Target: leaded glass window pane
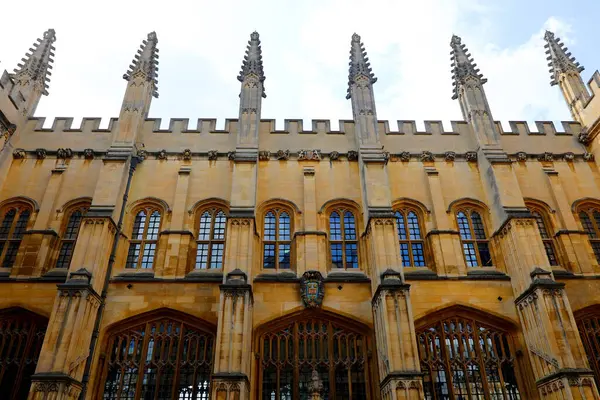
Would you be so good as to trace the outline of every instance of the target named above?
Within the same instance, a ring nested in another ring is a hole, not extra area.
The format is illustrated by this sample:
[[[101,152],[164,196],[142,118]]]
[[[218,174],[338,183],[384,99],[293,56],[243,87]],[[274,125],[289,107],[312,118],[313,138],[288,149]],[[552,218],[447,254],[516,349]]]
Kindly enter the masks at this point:
[[[130,245],[126,262],[126,268],[135,268],[152,269],[154,263],[160,227],[161,215],[159,211],[150,209],[143,209],[138,212],[135,217],[132,232],[132,238],[130,241]],[[150,215],[149,219],[146,215]]]
[[[195,269],[201,269],[214,268],[218,269],[223,268],[224,249],[226,233],[226,215],[222,210],[216,209],[203,211],[199,219]]]
[[[404,217],[402,213],[398,212],[395,213],[395,214],[397,221],[398,236],[399,240],[405,240],[407,239],[406,228],[404,224]]]
[[[329,223],[330,227],[329,235],[330,245],[331,264],[333,268],[358,268],[358,245],[355,218],[351,211],[344,210],[331,211]]]
[[[424,255],[423,244],[421,243],[412,243],[412,252],[414,264],[415,267],[418,267],[425,266],[425,260]]]
[[[332,212],[330,218],[330,240],[332,240],[337,241],[342,240],[341,229],[341,223],[339,214],[336,212]]]
[[[457,220],[460,234],[461,238],[465,240],[469,240],[472,239],[471,228],[470,230],[469,222],[466,216],[463,212],[459,212],[457,215]]]
[[[420,229],[419,226],[418,219],[415,213],[411,211],[411,212],[408,213],[408,219],[407,217],[410,235],[410,239],[412,240],[416,240],[421,239]]]
[[[265,216],[264,223],[263,256],[263,268],[276,269],[291,269],[291,256],[292,220],[288,212],[280,209],[276,209],[268,212]]]
[[[473,225],[473,229],[475,233],[475,238],[480,240],[482,239],[486,239],[486,236],[482,220],[480,214],[476,212],[472,212],[471,216]]]

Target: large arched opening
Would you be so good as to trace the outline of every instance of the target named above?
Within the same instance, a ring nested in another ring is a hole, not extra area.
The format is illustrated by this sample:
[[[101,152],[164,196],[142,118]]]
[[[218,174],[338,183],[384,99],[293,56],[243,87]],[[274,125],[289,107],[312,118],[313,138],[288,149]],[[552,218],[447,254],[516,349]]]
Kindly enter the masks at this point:
[[[255,346],[257,357],[257,400],[287,400],[308,399],[311,385],[315,384],[315,375],[318,375],[318,380],[322,385],[320,392],[322,399],[372,399],[376,374],[371,367],[372,342],[370,329],[361,323],[336,314],[320,310],[307,310],[282,317],[263,325],[257,331]]]

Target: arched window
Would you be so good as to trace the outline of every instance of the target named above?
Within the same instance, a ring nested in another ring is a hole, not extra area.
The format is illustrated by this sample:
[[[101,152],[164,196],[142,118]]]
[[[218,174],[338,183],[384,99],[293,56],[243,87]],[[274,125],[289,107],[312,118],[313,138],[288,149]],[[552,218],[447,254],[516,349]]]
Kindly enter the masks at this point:
[[[11,400],[26,399],[31,385],[31,376],[34,374],[42,346],[47,325],[47,320],[33,313],[19,309],[8,309],[0,312],[0,391],[3,399]]]
[[[559,266],[554,240],[552,236],[553,232],[551,228],[551,225],[545,217],[545,213],[543,211],[533,207],[529,207],[529,210],[536,220],[536,223],[542,239],[543,243],[549,262],[551,266]]]
[[[445,318],[416,330],[417,336],[421,369],[424,374],[423,378],[425,399],[430,400],[465,399],[496,399],[517,400],[521,398],[517,383],[511,339],[505,331],[468,316],[459,315]]]
[[[210,378],[212,370],[214,343],[214,337],[212,333],[193,323],[190,318],[185,317],[181,318],[166,316],[131,324],[110,336],[108,343],[107,365],[105,373],[103,400],[137,399],[194,400],[208,400],[210,393]]]
[[[150,208],[145,208],[137,212],[134,222],[126,264],[126,268],[137,268],[148,269],[153,267],[161,219],[161,215],[158,210]]]
[[[462,210],[457,212],[456,217],[462,244],[465,260],[468,267],[488,266],[492,266],[493,264],[489,247],[489,243],[482,218],[478,211],[470,210]]]
[[[66,225],[64,228],[63,234],[60,241],[59,248],[59,253],[56,265],[56,268],[68,268],[70,264],[83,216],[84,216],[87,211],[87,206],[84,207],[79,207],[71,211]]]
[[[340,268],[351,269],[358,268],[358,245],[355,218],[353,213],[349,210],[339,209],[331,212],[329,220],[329,227],[331,263],[333,268]]]
[[[292,227],[290,215],[287,211],[279,209],[272,209],[266,213],[264,219],[263,242],[263,268],[268,269],[290,269],[291,265],[291,235]]]
[[[424,243],[418,217],[416,212],[412,210],[401,210],[395,212],[398,232],[398,238],[400,242],[400,254],[403,267],[426,267],[424,249]]]
[[[591,246],[593,250],[595,256],[598,263],[600,263],[600,211],[596,208],[588,208],[590,209],[581,210],[579,213],[579,218],[584,230],[587,232]]]
[[[576,314],[577,320],[577,325],[589,362],[590,366],[593,371],[596,382],[596,385],[600,387],[600,307],[596,306]]]
[[[202,212],[199,220],[197,242],[197,250],[195,262],[195,269],[217,269],[223,267],[223,261],[225,241],[226,216],[223,210],[215,209],[206,210]]]
[[[272,400],[309,399],[309,385],[312,379],[313,371],[317,373],[323,385],[321,392],[321,399],[342,399],[365,400],[371,398],[369,391],[369,377],[367,339],[366,335],[350,327],[341,324],[331,318],[315,316],[297,319],[270,327],[259,337],[257,353],[259,360],[259,379],[257,400]]]
[[[2,217],[2,222],[0,226],[0,254],[1,266],[4,268],[11,268],[15,262],[19,247],[28,223],[31,212],[30,207],[20,206],[11,206],[3,210]]]

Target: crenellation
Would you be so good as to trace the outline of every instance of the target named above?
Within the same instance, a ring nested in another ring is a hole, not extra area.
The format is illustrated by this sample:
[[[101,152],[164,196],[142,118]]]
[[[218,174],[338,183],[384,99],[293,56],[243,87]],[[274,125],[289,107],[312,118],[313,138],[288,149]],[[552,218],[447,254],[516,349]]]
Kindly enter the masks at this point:
[[[572,121],[561,121],[563,131],[557,131],[553,121],[534,121],[537,130],[531,130],[527,121],[509,121],[510,131],[506,131],[504,130],[501,122],[497,121],[495,123],[497,128],[501,135],[543,136],[571,136],[579,134],[581,131],[581,126],[578,122]]]

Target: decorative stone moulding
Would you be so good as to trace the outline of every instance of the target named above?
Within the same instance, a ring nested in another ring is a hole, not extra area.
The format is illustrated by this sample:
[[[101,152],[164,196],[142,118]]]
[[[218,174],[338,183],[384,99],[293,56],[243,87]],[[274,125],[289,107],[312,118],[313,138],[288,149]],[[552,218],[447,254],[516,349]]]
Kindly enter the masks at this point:
[[[157,159],[160,160],[167,160],[167,152],[164,148],[157,153]]]
[[[593,161],[595,158],[594,154],[589,152],[585,152],[583,156],[583,159],[586,161]]]
[[[300,161],[305,160],[320,161],[321,159],[321,154],[320,150],[300,150],[298,153],[298,160]]]
[[[182,153],[182,158],[187,161],[191,160],[192,156],[192,153],[190,149],[184,149]]]
[[[288,150],[278,150],[275,155],[275,158],[278,160],[289,160],[290,156],[290,151]]]
[[[334,151],[329,154],[329,159],[333,161],[336,160],[338,160],[340,156],[339,152],[335,151]]]
[[[432,153],[429,151],[423,151],[420,156],[421,161],[424,162],[432,162],[434,161],[434,157]]]
[[[90,160],[94,158],[94,153],[93,149],[89,148],[88,149],[84,149],[83,154],[85,159]]]
[[[554,158],[552,153],[548,152],[546,152],[544,153],[539,155],[538,158],[539,161],[548,162],[552,162]]]
[[[72,150],[69,148],[59,148],[57,151],[57,158],[61,159],[65,159],[72,158],[73,154]]]
[[[258,156],[260,161],[268,161],[270,158],[270,152],[268,151],[259,151]]]
[[[527,153],[523,152],[517,152],[516,155],[517,161],[521,162],[525,162],[527,159]]]
[[[408,151],[404,151],[399,154],[400,161],[406,162],[410,161],[410,153]]]
[[[578,138],[579,142],[586,145],[590,143],[591,139],[589,132],[585,128],[579,133]]]
[[[25,159],[26,155],[26,154],[25,150],[21,148],[18,148],[13,151],[13,158],[16,159]]]
[[[137,153],[137,157],[142,161],[146,160],[148,156],[148,154],[146,150],[138,150]]]
[[[383,151],[383,157],[386,162],[390,160],[390,152],[386,151]]]
[[[564,154],[564,159],[567,161],[573,161],[575,158],[575,154],[571,152],[568,152]]]
[[[208,159],[212,161],[217,160],[218,156],[218,154],[217,150],[209,150],[208,153]]]
[[[36,153],[37,159],[45,159],[47,154],[46,150],[42,148],[38,148],[37,150],[36,148]]]
[[[456,153],[453,151],[447,151],[444,155],[446,161],[454,161],[456,156]]]
[[[347,156],[348,161],[357,161],[358,159],[358,152],[353,150],[349,150],[351,151],[348,151]]]
[[[232,160],[231,161],[235,160],[236,155],[235,151],[229,151],[227,154],[227,155],[228,160]]]
[[[473,151],[468,151],[470,152],[466,152],[465,157],[467,161],[472,162],[477,161],[477,152]]]

